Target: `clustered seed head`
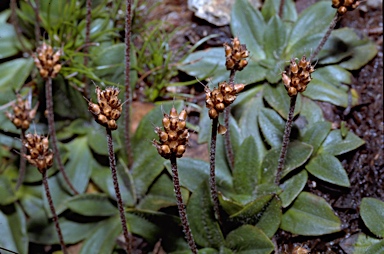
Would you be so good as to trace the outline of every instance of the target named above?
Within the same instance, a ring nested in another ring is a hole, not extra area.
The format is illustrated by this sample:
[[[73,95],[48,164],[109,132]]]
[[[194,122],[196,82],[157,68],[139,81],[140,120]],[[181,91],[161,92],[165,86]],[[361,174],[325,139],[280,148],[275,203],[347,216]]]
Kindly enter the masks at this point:
[[[311,65],[310,61],[307,61],[304,55],[298,63],[297,62],[298,59],[291,59],[290,63],[289,74],[287,75],[285,71],[282,74],[282,79],[289,96],[291,97],[296,96],[298,92],[304,92],[306,89],[308,84],[311,80],[311,75],[314,71],[314,67]]]
[[[37,167],[41,174],[48,169],[53,165],[53,153],[49,148],[49,144],[48,137],[41,136],[36,134],[27,134],[25,140],[22,142],[27,149],[27,154],[25,156],[29,163]]]
[[[35,117],[37,110],[38,105],[37,103],[33,109],[32,109],[30,104],[28,100],[27,99],[23,100],[20,94],[15,95],[17,96],[16,102],[12,104],[12,107],[13,113],[7,112],[5,112],[6,117],[14,124],[17,129],[27,130]]]
[[[46,79],[50,77],[51,78],[55,78],[58,74],[62,67],[60,63],[58,63],[62,52],[61,50],[56,50],[58,51],[54,52],[52,46],[49,45],[44,42],[41,46],[37,48],[36,52],[33,56],[35,64],[39,71],[42,78]]]
[[[90,101],[88,101],[88,110],[92,113],[94,117],[96,122],[103,126],[108,128],[111,130],[116,130],[118,127],[116,122],[121,115],[122,109],[122,102],[118,99],[118,95],[120,91],[117,87],[108,87],[104,90],[101,90],[100,87],[96,86],[96,92],[98,103],[93,103]]]
[[[360,1],[354,0],[332,0],[332,7],[337,9],[337,10],[340,15],[344,15],[347,11],[352,11],[358,7],[360,3]]]
[[[226,66],[227,70],[235,70],[240,71],[244,69],[247,66],[248,62],[245,58],[249,57],[249,52],[247,49],[245,44],[240,44],[239,38],[235,37],[232,42],[231,44],[225,43],[224,44],[225,53],[226,59]]]
[[[233,103],[236,98],[236,95],[244,89],[244,84],[238,84],[232,85],[225,82],[220,82],[218,88],[214,88],[212,92],[208,87],[205,88],[206,98],[206,106],[209,110],[209,117],[212,119],[218,117],[219,113],[223,112],[226,107]]]
[[[159,137],[159,141],[153,139],[152,143],[156,148],[159,154],[166,159],[172,158],[170,156],[175,156],[178,158],[182,157],[185,151],[189,136],[189,132],[186,126],[186,121],[187,113],[185,109],[181,110],[180,115],[173,106],[168,116],[165,112],[162,121],[164,131],[159,127],[155,127],[155,133],[157,133]]]

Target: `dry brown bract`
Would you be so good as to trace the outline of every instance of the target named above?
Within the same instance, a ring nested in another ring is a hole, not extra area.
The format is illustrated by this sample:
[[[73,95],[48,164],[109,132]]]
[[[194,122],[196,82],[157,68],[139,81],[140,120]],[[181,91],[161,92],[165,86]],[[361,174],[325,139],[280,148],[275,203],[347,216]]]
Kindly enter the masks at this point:
[[[59,59],[62,53],[61,50],[56,50],[58,51],[54,52],[52,46],[49,45],[44,42],[41,46],[37,48],[36,52],[33,56],[35,64],[39,71],[42,78],[46,79],[49,78],[55,78],[58,74],[60,71],[62,66],[59,62]]]
[[[244,69],[247,66],[248,62],[245,58],[249,57],[249,52],[247,49],[245,44],[240,44],[239,38],[235,37],[232,42],[231,44],[225,43],[224,44],[225,53],[226,59],[226,66],[227,70],[233,70],[240,71]]]
[[[23,100],[20,94],[15,95],[17,96],[16,102],[12,104],[12,107],[13,113],[7,112],[5,112],[6,117],[14,124],[17,129],[27,130],[35,117],[38,106],[38,104],[37,103],[33,109],[32,110],[30,104],[28,100],[27,99]]]
[[[108,87],[104,90],[102,90],[97,85],[96,92],[98,103],[93,103],[90,101],[88,101],[88,106],[89,111],[94,115],[95,121],[101,125],[110,129],[111,130],[116,130],[118,127],[116,122],[121,115],[122,109],[122,102],[118,99],[118,95],[120,91],[117,87]]]
[[[166,159],[170,159],[172,155],[178,158],[182,157],[185,151],[189,136],[189,132],[186,128],[186,121],[187,113],[185,109],[181,110],[180,115],[173,106],[169,115],[165,113],[162,121],[164,132],[160,127],[156,127],[155,130],[159,137],[159,141],[155,140],[152,141],[153,145],[156,147],[159,154]]]
[[[339,15],[343,15],[348,11],[352,11],[358,7],[360,3],[360,1],[354,0],[332,0],[332,7],[337,9]]]
[[[27,149],[27,154],[25,156],[28,162],[37,167],[41,174],[53,165],[53,153],[49,148],[49,144],[48,137],[40,136],[36,134],[26,134],[26,138],[23,142],[23,144]]]
[[[290,66],[288,76],[285,71],[282,74],[282,79],[289,96],[291,97],[296,96],[298,92],[304,92],[306,89],[308,84],[311,80],[311,75],[314,71],[314,68],[309,61],[307,61],[305,56],[303,56],[299,63],[295,62],[299,59],[291,59]]]

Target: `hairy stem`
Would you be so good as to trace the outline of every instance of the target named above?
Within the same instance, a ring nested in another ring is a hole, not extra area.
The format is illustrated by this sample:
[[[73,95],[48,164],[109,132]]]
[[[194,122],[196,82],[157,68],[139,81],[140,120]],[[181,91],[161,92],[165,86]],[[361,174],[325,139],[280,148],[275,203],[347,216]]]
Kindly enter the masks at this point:
[[[285,0],[281,0],[280,3],[278,13],[278,15],[281,19],[282,17],[284,8]]]
[[[125,121],[124,139],[125,147],[128,157],[128,163],[130,169],[132,164],[133,158],[131,144],[130,131],[131,121],[130,116],[130,112],[132,101],[131,95],[130,76],[130,48],[131,26],[131,0],[127,0],[126,3],[125,31],[125,101],[127,101],[127,105],[125,106],[124,123]]]
[[[43,183],[45,190],[50,209],[53,216],[53,220],[55,225],[56,232],[57,232],[62,250],[64,254],[68,254],[68,252],[66,248],[61,230],[58,219],[52,199],[49,188],[48,181],[46,173],[46,170],[43,170],[42,175],[43,179]]]
[[[192,252],[192,253],[196,254],[198,253],[197,249],[189,224],[187,217],[186,211],[181,192],[178,173],[176,157],[173,154],[170,159],[171,163],[172,171],[172,176],[174,185],[174,189],[180,217],[182,224],[184,233],[187,241]]]
[[[229,122],[231,107],[230,105],[226,107],[224,111],[224,125],[227,130],[225,134],[225,140],[224,138],[225,144],[225,149],[228,160],[229,160],[230,167],[233,171],[234,165],[234,154],[230,136],[230,127]],[[234,81],[236,70],[231,70],[229,80],[229,85],[234,86]]]
[[[18,190],[21,185],[23,181],[25,176],[26,164],[26,148],[24,144],[25,140],[25,130],[22,130],[20,136],[22,144],[21,148],[21,152],[19,170],[19,176],[16,185],[15,190]]]
[[[119,213],[120,213],[120,218],[122,226],[124,238],[126,243],[125,246],[125,250],[128,254],[132,253],[132,243],[131,238],[128,232],[126,220],[124,210],[124,208],[121,196],[118,180],[117,178],[116,165],[114,150],[113,145],[112,134],[111,130],[108,128],[106,129],[107,135],[107,139],[109,155],[109,159],[111,172],[113,180],[114,187],[116,195]]]
[[[338,21],[341,17],[341,15],[340,17],[337,11],[336,13],[328,28],[328,29],[317,47],[311,55],[309,59],[309,62],[313,62],[311,61],[316,57],[323,47],[330,36],[331,33],[336,25]]]
[[[92,4],[92,0],[86,0],[86,10],[87,8],[86,19],[85,38],[85,44],[86,46],[84,48],[84,67],[87,68],[88,63],[89,59],[88,55],[89,51],[88,47],[90,43],[90,34],[91,18]],[[88,81],[86,75],[84,75],[83,78],[84,87],[83,94],[86,98],[89,98],[89,86]]]
[[[33,6],[33,7],[35,14],[35,21],[34,28],[35,34],[36,46],[37,48],[40,40],[40,22],[39,11],[39,7],[40,5],[39,0],[35,0],[35,6]]]
[[[275,182],[276,185],[279,185],[282,172],[284,165],[285,160],[288,146],[289,143],[289,139],[291,131],[294,113],[297,96],[292,96],[290,102],[290,107],[287,121],[285,127],[282,145],[280,156],[278,161],[278,165]]]
[[[218,199],[216,183],[215,174],[215,165],[216,147],[217,133],[218,121],[218,117],[217,117],[212,120],[211,146],[210,147],[210,181],[209,179],[210,186],[211,198],[212,198],[215,216],[218,221],[221,222],[220,214],[219,209],[219,203]]]
[[[74,193],[75,195],[79,194],[74,187],[70,181],[64,169],[64,167],[62,163],[60,154],[58,149],[57,142],[55,127],[54,122],[53,103],[52,92],[52,80],[53,79],[49,78],[46,81],[45,87],[46,95],[46,105],[48,122],[49,132],[52,142],[54,155],[58,164],[60,172],[61,172],[63,176],[65,181],[69,187]]]

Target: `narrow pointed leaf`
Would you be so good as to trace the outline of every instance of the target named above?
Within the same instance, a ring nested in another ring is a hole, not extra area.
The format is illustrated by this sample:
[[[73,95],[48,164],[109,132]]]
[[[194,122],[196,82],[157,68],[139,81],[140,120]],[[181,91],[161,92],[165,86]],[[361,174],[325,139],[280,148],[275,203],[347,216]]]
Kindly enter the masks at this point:
[[[324,153],[319,154],[312,158],[306,166],[306,169],[313,175],[320,179],[330,183],[345,187],[350,187],[349,179],[347,174],[345,170],[338,159],[332,155]]]
[[[270,18],[277,14],[279,10],[280,0],[266,0],[263,5],[261,12],[263,16],[266,21],[269,21]],[[285,0],[285,3],[283,9],[283,20],[291,21],[292,22],[296,21],[296,20],[298,16],[296,10],[295,3],[291,0]]]
[[[283,136],[284,128],[285,123],[284,122],[282,118],[273,110],[265,108],[263,108],[260,112],[259,119],[258,117],[260,127],[265,138],[269,145],[270,145],[274,148],[279,147],[281,144]]]
[[[264,49],[267,58],[271,58],[272,59],[280,56],[283,50],[283,48],[286,42],[286,28],[284,24],[280,18],[276,15],[274,15],[269,21],[267,25],[266,26],[263,39],[264,39],[263,46],[264,44]]]
[[[360,207],[360,213],[362,218],[368,229],[378,237],[384,238],[384,202],[374,198],[363,198]]]
[[[337,232],[341,230],[341,221],[334,213],[330,205],[322,198],[307,192],[302,192],[298,197],[291,208],[282,217],[281,229],[288,231],[294,234],[314,236],[327,234]]]
[[[226,239],[226,246],[240,254],[267,254],[272,253],[273,249],[274,249],[274,245],[271,241],[261,230],[254,226],[248,225],[244,225],[234,230],[229,233]]]

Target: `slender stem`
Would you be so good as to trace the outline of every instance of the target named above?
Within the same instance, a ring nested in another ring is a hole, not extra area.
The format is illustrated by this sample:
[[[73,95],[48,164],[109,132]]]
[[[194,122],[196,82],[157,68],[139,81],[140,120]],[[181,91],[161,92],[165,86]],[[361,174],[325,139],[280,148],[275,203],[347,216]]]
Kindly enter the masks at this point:
[[[19,169],[19,176],[16,185],[15,190],[18,190],[21,185],[23,181],[25,176],[26,164],[26,148],[24,144],[25,138],[25,130],[22,130],[20,135],[22,143],[21,150],[20,162]]]
[[[125,124],[124,139],[125,137],[125,147],[128,157],[128,163],[130,169],[133,161],[132,149],[131,148],[130,131],[131,121],[130,116],[130,112],[132,101],[131,95],[130,74],[130,48],[131,26],[131,0],[127,0],[126,3],[125,31],[125,101],[127,101],[127,104],[125,108],[124,120]]]
[[[89,51],[88,47],[90,42],[90,34],[91,18],[92,4],[92,0],[87,0],[86,3],[86,10],[87,8],[86,19],[85,38],[85,44],[86,46],[84,48],[84,67],[87,68],[88,63],[89,59],[88,55]],[[84,87],[83,94],[86,98],[89,98],[89,86],[88,81],[86,75],[84,75],[83,78]]]
[[[338,21],[341,17],[338,13],[337,11],[336,13],[328,28],[328,29],[317,47],[311,55],[309,59],[309,62],[313,62],[311,61],[316,57],[323,47],[330,36],[331,33],[336,25]]]
[[[35,21],[34,28],[35,34],[36,46],[37,48],[40,40],[40,25],[39,8],[40,4],[39,0],[35,0],[35,6],[33,7],[35,14]]]
[[[46,173],[46,169],[42,171],[43,183],[44,187],[47,198],[51,212],[53,216],[53,220],[55,224],[56,231],[58,235],[61,247],[64,254],[68,254],[68,252],[66,248],[61,230],[58,219],[52,199],[49,188],[48,181]]]
[[[192,252],[192,253],[196,254],[198,253],[197,249],[189,224],[187,217],[186,211],[181,192],[178,173],[176,157],[173,154],[170,159],[171,163],[172,171],[172,176],[174,185],[174,189],[177,203],[179,212],[180,220],[181,218],[184,233],[187,241]]]
[[[117,200],[118,208],[120,215],[121,225],[122,223],[123,234],[126,242],[125,246],[125,250],[128,254],[132,253],[132,243],[131,238],[128,232],[126,220],[125,216],[123,203],[122,200],[118,181],[117,177],[116,166],[114,150],[113,146],[112,133],[110,129],[106,128],[107,135],[107,139],[109,155],[109,159],[111,172],[115,191]]]
[[[76,195],[79,194],[74,187],[70,181],[64,169],[64,167],[62,163],[60,154],[58,149],[57,142],[55,127],[54,122],[53,103],[52,92],[52,79],[48,78],[45,85],[46,85],[45,89],[46,93],[46,108],[48,112],[47,114],[49,131],[51,138],[53,147],[54,155],[58,164],[60,172],[61,172],[63,176],[65,181],[69,187]]]
[[[286,155],[289,142],[289,139],[291,131],[294,113],[297,96],[292,96],[290,102],[290,107],[287,121],[285,127],[284,133],[282,146],[280,156],[278,162],[278,166],[276,175],[275,184],[279,185],[282,172],[284,165]]]
[[[210,186],[211,196],[213,203],[214,210],[216,219],[220,222],[221,222],[220,214],[219,209],[219,203],[218,199],[216,183],[215,174],[215,163],[216,149],[217,131],[218,121],[218,117],[217,117],[212,120],[212,132],[211,136],[210,157]]]
[[[227,130],[225,134],[225,140],[224,138],[225,145],[225,149],[227,157],[229,161],[230,167],[232,170],[234,167],[234,154],[230,136],[230,128],[229,121],[231,109],[231,107],[230,105],[226,107],[224,111],[224,125]],[[234,70],[231,70],[229,80],[229,85],[234,86],[234,81],[236,70],[232,69]]]
[[[281,0],[280,2],[278,14],[279,17],[282,18],[284,8],[285,0]]]

